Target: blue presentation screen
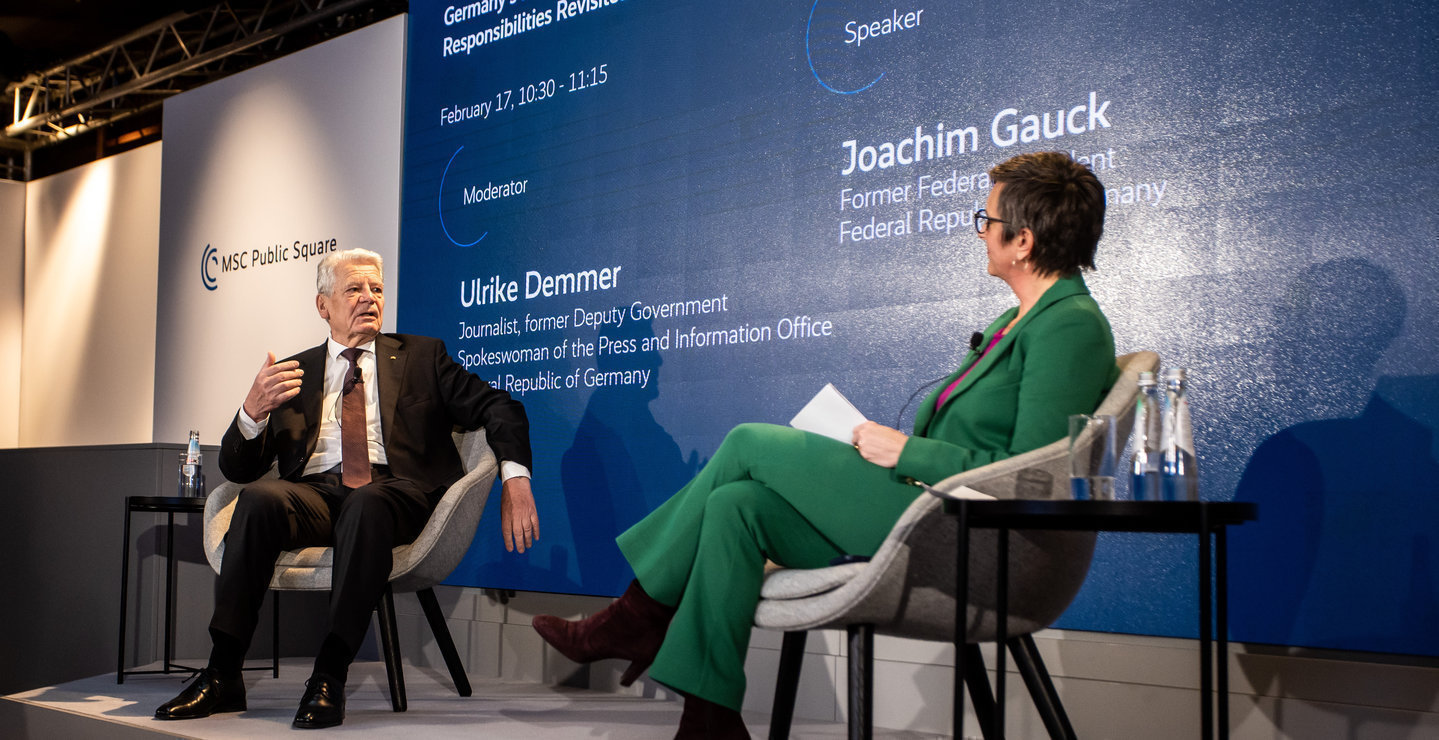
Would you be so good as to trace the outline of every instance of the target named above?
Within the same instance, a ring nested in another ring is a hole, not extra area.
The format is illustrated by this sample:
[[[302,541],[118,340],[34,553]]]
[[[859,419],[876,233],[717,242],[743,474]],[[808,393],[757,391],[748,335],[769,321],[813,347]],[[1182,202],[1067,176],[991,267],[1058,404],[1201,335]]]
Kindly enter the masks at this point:
[[[504,553],[492,505],[452,584],[617,595],[632,576],[612,539],[683,485],[737,422],[786,422],[825,382],[832,382],[873,420],[909,428],[914,390],[953,369],[974,333],[1015,302],[1007,286],[990,276],[972,221],[990,189],[987,169],[1020,152],[1057,149],[1092,167],[1108,189],[1107,229],[1089,285],[1113,323],[1120,352],[1148,349],[1189,370],[1203,498],[1258,501],[1262,521],[1236,529],[1231,541],[1233,636],[1240,640],[1439,655],[1439,557],[1433,540],[1439,509],[1433,428],[1439,413],[1435,227],[1436,13],[1431,3],[1270,3],[954,2],[591,0],[410,3],[398,316],[400,330],[442,337],[458,362],[524,401],[531,418],[542,540],[525,555]],[[1102,536],[1089,581],[1060,627],[1194,636],[1194,541],[1143,535]]]

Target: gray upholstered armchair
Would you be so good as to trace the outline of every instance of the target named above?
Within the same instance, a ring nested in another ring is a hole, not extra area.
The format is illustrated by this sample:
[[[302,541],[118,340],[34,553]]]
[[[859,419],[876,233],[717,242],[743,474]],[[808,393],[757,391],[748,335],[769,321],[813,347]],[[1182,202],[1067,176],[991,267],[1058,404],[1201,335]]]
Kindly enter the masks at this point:
[[[451,574],[469,548],[498,471],[498,461],[487,444],[484,430],[453,435],[467,474],[449,488],[414,542],[395,548],[389,586],[378,608],[380,640],[385,659],[394,711],[407,709],[392,592],[415,591],[460,696],[471,696],[471,688],[432,587]],[[273,590],[330,591],[333,548],[313,547],[281,553],[270,585]],[[204,548],[212,568],[219,573],[225,550],[224,540],[241,486],[227,481],[208,495],[204,517]]]
[[[770,738],[788,736],[807,629],[847,629],[851,648],[850,691],[851,737],[869,737],[871,695],[863,680],[873,656],[865,647],[875,633],[947,642],[953,639],[956,609],[955,588],[956,521],[943,513],[942,499],[922,493],[904,513],[870,561],[815,569],[781,569],[770,574],[764,583],[754,622],[760,628],[785,631]],[[1072,729],[1029,635],[1052,624],[1066,609],[1087,576],[1096,536],[1090,532],[1015,531],[1010,535],[1007,644],[1052,736],[1072,736]],[[953,476],[934,486],[941,491],[954,491],[964,486],[998,498],[1070,499],[1067,438],[1032,451]],[[966,602],[967,682],[982,723],[995,706],[976,644],[997,639],[995,584],[987,577],[972,577]],[[1126,439],[1133,420],[1138,373],[1158,370],[1159,356],[1151,351],[1120,356],[1121,376],[1095,413],[1115,415],[1118,440]],[[979,530],[970,536],[971,574],[994,574],[996,543],[994,531]]]

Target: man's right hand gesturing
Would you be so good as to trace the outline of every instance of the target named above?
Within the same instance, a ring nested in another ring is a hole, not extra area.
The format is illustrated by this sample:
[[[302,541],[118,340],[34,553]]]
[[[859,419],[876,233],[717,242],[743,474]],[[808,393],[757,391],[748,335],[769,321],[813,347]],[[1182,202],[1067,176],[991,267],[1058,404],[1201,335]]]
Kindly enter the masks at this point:
[[[273,352],[269,352],[243,403],[243,410],[251,419],[257,422],[265,420],[272,411],[297,395],[300,391],[303,370],[299,369],[299,363],[293,360],[276,364]]]

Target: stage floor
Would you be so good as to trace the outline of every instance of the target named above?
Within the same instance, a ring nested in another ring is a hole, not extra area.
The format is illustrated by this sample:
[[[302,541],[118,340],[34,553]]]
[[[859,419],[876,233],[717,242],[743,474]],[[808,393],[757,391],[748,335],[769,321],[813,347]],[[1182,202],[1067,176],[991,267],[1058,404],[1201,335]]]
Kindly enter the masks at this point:
[[[682,709],[679,702],[528,683],[472,679],[474,695],[466,699],[455,694],[446,672],[406,665],[408,712],[392,712],[382,662],[355,663],[347,687],[347,714],[343,726],[318,733],[340,733],[349,738],[397,738],[412,733],[427,740],[466,738],[542,740],[561,739],[667,740],[673,737]],[[127,677],[125,684],[116,684],[113,673],[5,696],[0,705],[0,736],[7,738],[103,738],[107,740],[154,737],[180,737],[204,740],[240,740],[294,735],[290,724],[311,665],[308,660],[283,661],[278,680],[265,671],[246,672],[248,710],[196,720],[163,722],[153,719],[154,708],[179,693],[189,674]],[[791,738],[845,738],[844,724],[797,720],[792,729]],[[753,737],[767,737],[769,715],[747,713],[744,718]],[[876,738],[919,738],[931,735],[876,731]]]

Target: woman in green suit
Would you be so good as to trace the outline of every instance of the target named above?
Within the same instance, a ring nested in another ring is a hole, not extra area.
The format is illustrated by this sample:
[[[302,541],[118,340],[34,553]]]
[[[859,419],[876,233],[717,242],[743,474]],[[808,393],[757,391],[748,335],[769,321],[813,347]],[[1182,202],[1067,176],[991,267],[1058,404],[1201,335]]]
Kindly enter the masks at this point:
[[[797,568],[823,567],[839,554],[872,555],[920,490],[915,482],[935,483],[954,474],[1042,446],[1065,435],[1068,415],[1093,411],[1118,375],[1110,326],[1087,290],[1079,270],[1091,267],[1103,224],[1105,193],[1095,175],[1060,152],[1019,155],[991,169],[992,189],[974,224],[989,256],[988,273],[1008,283],[1019,303],[988,326],[980,344],[919,408],[913,436],[869,421],[854,428],[852,445],[787,427],[750,423],[734,428],[699,474],[669,500],[617,539],[637,578],[617,602],[587,619],[573,622],[550,616],[535,617],[534,627],[545,640],[577,663],[613,657],[632,661],[621,682],[627,686],[648,666],[652,677],[687,697],[678,737],[748,737],[739,713],[745,688],[743,667],[766,560]]]

